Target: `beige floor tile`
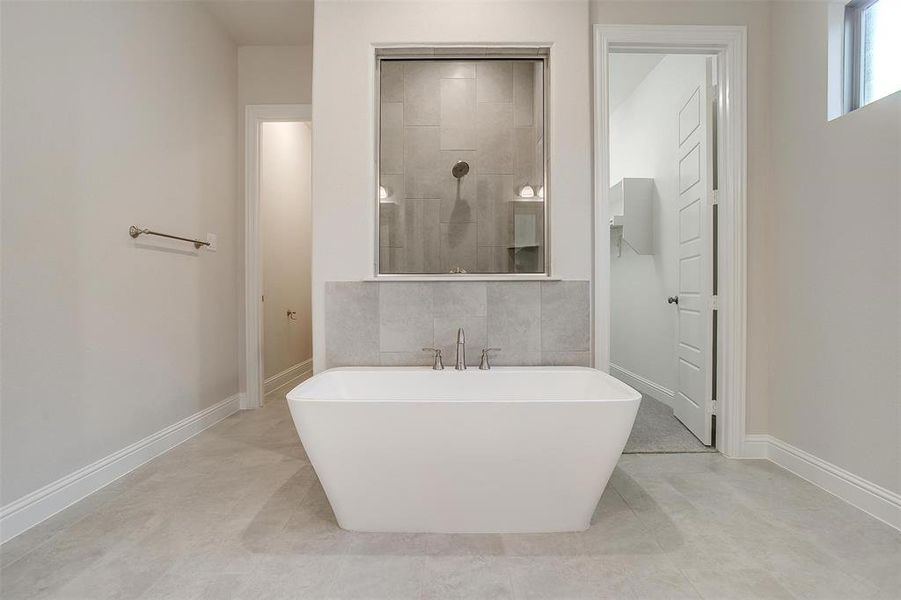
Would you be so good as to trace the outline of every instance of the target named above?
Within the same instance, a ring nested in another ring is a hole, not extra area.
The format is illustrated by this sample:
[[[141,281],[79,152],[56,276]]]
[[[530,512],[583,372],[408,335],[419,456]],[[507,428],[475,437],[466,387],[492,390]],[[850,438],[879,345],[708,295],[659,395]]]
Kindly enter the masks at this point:
[[[60,598],[224,599],[275,598],[643,598],[871,598],[896,600],[901,584],[901,534],[767,461],[731,461],[717,454],[623,455],[585,532],[557,534],[364,534],[340,530],[324,492],[300,444],[284,400],[272,400],[259,410],[236,414],[0,548],[0,597],[7,599]]]
[[[600,599],[604,598],[623,599],[635,598],[626,570],[606,566],[603,559],[583,557],[521,557],[509,559],[512,584],[517,598],[528,599]]]
[[[347,555],[344,559],[335,579],[327,593],[327,597],[341,600],[360,599],[374,600],[379,599],[402,600],[419,598],[421,594],[421,575],[425,559],[421,557],[383,556],[367,556]]]
[[[469,556],[432,556],[425,559],[422,572],[422,592],[421,596],[424,600],[465,599],[494,599],[499,600],[512,599],[514,595],[506,559],[501,557]]]
[[[792,594],[786,590],[769,572],[759,569],[722,569],[714,566],[700,569],[683,568],[683,572],[703,598],[711,600],[768,600],[793,599]]]

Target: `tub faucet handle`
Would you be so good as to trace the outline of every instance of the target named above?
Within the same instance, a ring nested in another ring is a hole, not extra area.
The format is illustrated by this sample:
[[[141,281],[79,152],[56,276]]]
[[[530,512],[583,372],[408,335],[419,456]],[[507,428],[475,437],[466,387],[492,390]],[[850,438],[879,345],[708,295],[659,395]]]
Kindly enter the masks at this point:
[[[486,348],[482,350],[479,368],[481,370],[490,370],[491,366],[489,360],[489,353],[495,351],[500,351],[500,348]]]
[[[443,370],[444,368],[442,357],[442,350],[438,348],[427,348],[429,347],[421,349],[424,351],[433,353],[433,363],[432,370]]]

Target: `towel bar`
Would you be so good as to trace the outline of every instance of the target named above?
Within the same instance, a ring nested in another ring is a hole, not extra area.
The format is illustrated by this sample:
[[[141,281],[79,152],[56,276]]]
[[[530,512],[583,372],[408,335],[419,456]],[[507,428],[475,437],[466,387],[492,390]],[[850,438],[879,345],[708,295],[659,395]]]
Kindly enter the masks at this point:
[[[209,242],[178,236],[158,232],[147,229],[140,228],[133,225],[129,227],[129,234],[133,239],[143,234],[153,235],[172,239],[190,242],[198,249],[204,246],[210,246]]]

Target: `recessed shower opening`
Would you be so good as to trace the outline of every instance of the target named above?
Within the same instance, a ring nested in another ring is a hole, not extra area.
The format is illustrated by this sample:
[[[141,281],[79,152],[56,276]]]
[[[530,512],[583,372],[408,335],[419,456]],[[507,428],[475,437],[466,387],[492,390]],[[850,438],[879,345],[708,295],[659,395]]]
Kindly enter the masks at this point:
[[[474,51],[447,49],[412,50],[400,56],[395,48],[377,56],[378,106],[377,133],[377,230],[376,275],[440,275],[545,274],[547,270],[547,204],[548,200],[546,114],[547,49],[523,48]]]

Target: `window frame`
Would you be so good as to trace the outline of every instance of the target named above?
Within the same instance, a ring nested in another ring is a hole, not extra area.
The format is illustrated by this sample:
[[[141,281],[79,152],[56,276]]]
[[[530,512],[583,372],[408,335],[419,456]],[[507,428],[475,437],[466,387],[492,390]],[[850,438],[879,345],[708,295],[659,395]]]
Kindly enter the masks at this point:
[[[858,109],[865,105],[864,98],[863,65],[864,56],[863,51],[864,38],[863,31],[863,13],[881,0],[853,0],[845,6],[844,31],[844,94],[843,101],[845,113]]]

